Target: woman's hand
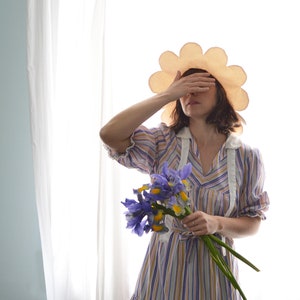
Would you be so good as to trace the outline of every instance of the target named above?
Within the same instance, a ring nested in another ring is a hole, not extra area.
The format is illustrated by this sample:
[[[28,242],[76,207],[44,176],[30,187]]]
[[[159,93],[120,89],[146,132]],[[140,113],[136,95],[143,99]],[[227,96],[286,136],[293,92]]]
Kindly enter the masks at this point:
[[[210,215],[201,211],[196,211],[186,217],[182,220],[182,224],[195,235],[201,236],[202,235],[207,235],[217,233],[226,236],[230,238],[238,238],[247,236],[255,234],[258,230],[260,225],[261,220],[260,217],[250,217],[246,216],[238,217],[229,217]]]
[[[200,235],[198,236],[213,234],[217,232],[219,228],[219,223],[216,217],[205,213],[201,211],[197,211],[189,215],[182,220],[182,224],[190,231],[195,235]]]
[[[215,85],[215,79],[211,77],[210,78],[210,74],[206,72],[202,73],[194,73],[190,75],[183,77],[181,77],[181,73],[178,71],[175,78],[173,82],[164,93],[167,93],[172,101],[176,100],[190,93],[190,94],[195,93],[204,92],[208,91],[210,87]]]

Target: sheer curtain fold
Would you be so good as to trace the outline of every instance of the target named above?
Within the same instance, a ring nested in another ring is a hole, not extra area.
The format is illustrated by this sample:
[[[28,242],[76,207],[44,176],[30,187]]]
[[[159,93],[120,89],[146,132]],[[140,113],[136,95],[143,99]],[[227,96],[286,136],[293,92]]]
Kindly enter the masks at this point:
[[[82,0],[70,1],[48,0],[28,0],[28,21],[27,25],[28,41],[28,72],[30,96],[31,128],[37,205],[42,247],[47,296],[47,300],[114,300],[112,290],[122,291],[124,299],[128,299],[128,293],[115,278],[116,268],[121,275],[120,264],[114,264],[122,254],[114,250],[113,246],[118,244],[118,228],[108,215],[112,208],[105,200],[114,198],[109,184],[116,175],[106,171],[112,169],[111,163],[101,148],[98,132],[106,108],[101,102],[103,97],[107,97],[104,63],[104,50],[105,0]]]
[[[53,57],[52,44],[54,40],[51,31],[53,23],[57,20],[54,8],[50,2],[28,0],[27,5],[28,9],[27,12],[28,16],[27,21],[28,73],[30,97],[31,127],[31,131],[33,151],[33,159],[36,185],[35,185],[37,205],[42,246],[44,270],[46,285],[47,299],[55,299],[54,292],[55,288],[54,283],[53,257],[51,231],[51,160],[51,136],[52,138],[51,129],[52,125],[51,114],[51,103],[53,99]],[[42,77],[44,80],[37,80]],[[53,0],[52,4],[56,3]]]

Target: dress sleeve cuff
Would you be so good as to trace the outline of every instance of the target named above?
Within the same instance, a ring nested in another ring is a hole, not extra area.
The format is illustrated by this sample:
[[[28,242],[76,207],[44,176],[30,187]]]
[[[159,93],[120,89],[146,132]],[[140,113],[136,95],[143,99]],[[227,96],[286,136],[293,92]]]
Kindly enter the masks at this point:
[[[113,149],[108,146],[109,145],[104,144],[104,148],[107,150],[109,157],[115,160],[117,160],[121,158],[127,157],[130,151],[135,145],[135,143],[133,139],[134,133],[130,138],[131,143],[130,146],[128,146],[124,153],[120,153]]]

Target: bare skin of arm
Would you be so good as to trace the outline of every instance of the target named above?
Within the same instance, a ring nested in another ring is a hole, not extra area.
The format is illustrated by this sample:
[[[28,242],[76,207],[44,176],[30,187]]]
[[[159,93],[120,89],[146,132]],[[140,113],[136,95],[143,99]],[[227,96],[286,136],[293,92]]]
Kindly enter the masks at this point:
[[[165,105],[170,102],[176,100],[189,93],[193,93],[206,92],[210,86],[215,86],[215,80],[209,77],[210,73],[197,73],[181,78],[180,72],[178,72],[173,82],[167,90],[132,106],[121,112],[114,117],[105,125],[100,129],[100,136],[104,143],[113,149],[120,153],[124,152],[130,144],[130,137],[136,128],[158,111]]]
[[[255,234],[258,230],[260,225],[261,219],[258,217],[249,217],[245,216],[237,218],[232,218],[219,216],[215,216],[207,214],[201,211],[196,211],[183,219],[182,221],[183,225],[195,235],[206,235],[211,234],[218,233],[227,237],[232,238],[239,238],[244,237]]]

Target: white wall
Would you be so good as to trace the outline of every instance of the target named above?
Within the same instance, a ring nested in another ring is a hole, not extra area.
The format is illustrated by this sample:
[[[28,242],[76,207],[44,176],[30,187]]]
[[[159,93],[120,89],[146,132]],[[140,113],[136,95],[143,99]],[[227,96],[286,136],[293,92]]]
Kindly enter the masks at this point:
[[[0,0],[0,40],[1,44],[0,51],[0,300],[41,300],[46,299],[37,213],[35,203],[33,171],[30,132],[29,109],[29,100],[26,67],[26,0]]]

